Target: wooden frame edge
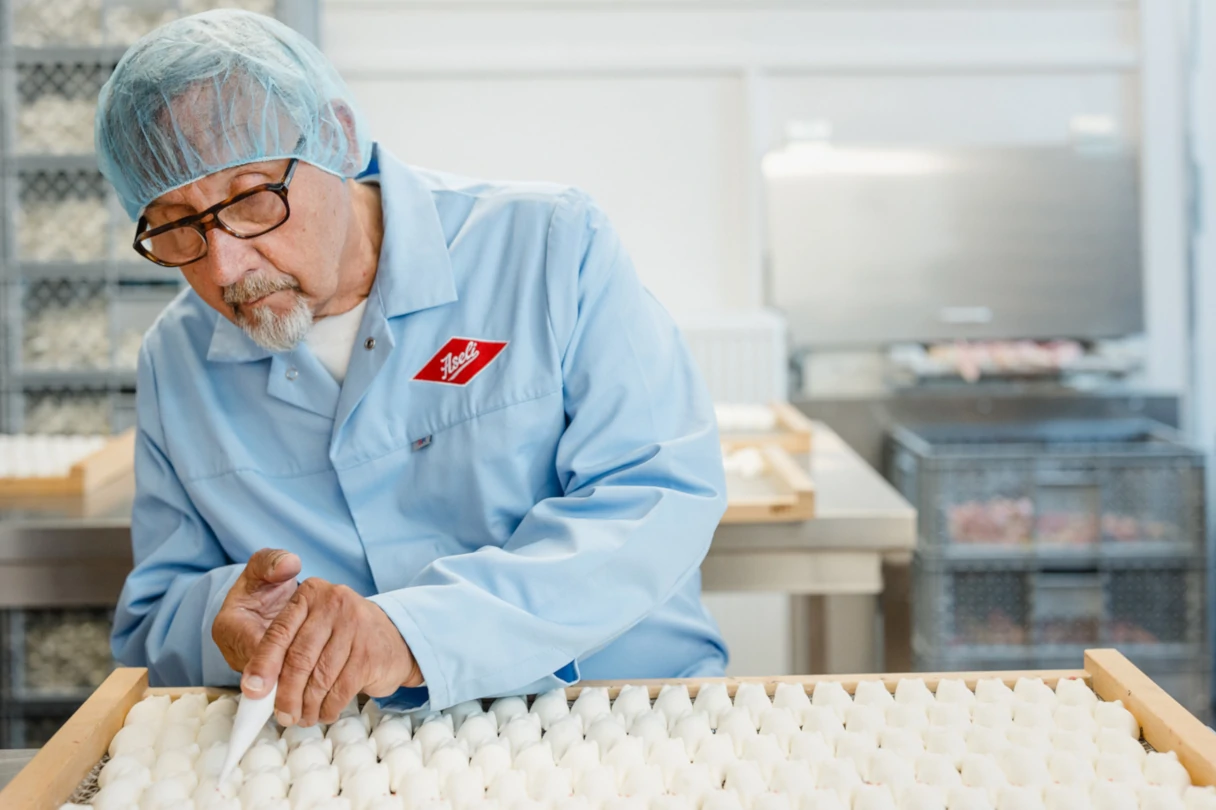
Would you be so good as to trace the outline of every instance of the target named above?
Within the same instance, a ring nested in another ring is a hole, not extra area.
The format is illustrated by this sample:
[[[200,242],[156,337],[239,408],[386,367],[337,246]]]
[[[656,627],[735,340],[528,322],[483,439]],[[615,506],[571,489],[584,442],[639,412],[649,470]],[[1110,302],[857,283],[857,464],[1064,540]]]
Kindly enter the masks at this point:
[[[129,709],[143,697],[148,687],[147,669],[141,668],[120,668],[113,671],[102,684],[39,751],[31,762],[24,767],[0,794],[0,807],[34,810],[55,810],[67,800],[83,779],[107,751],[110,741],[121,727]]]
[[[1092,677],[1094,691],[1105,700],[1120,700],[1140,723],[1144,739],[1157,750],[1176,752],[1181,763],[1188,769],[1195,784],[1205,786],[1216,785],[1216,732],[1206,726],[1182,706],[1117,650],[1111,649],[1095,649],[1084,652],[1085,669]]]

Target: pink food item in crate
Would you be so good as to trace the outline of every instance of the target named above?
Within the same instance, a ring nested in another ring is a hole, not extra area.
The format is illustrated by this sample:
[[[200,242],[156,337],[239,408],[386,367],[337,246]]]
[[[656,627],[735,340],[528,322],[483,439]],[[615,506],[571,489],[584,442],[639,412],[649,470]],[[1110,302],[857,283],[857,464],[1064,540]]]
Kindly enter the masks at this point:
[[[1033,518],[1033,505],[1029,498],[1012,499],[997,498],[986,501],[970,501],[955,505],[949,509],[948,520],[950,535],[954,542],[966,543],[1012,545],[1029,543]]]

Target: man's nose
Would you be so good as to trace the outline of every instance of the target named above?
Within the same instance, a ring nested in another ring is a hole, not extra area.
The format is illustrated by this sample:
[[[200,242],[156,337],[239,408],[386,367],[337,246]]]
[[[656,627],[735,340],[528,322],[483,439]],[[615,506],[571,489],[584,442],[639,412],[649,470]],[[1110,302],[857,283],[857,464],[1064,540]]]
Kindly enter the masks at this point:
[[[218,228],[213,228],[207,233],[208,251],[205,259],[208,263],[208,271],[212,282],[221,287],[227,287],[239,280],[249,272],[255,270],[258,262],[257,254],[249,240],[240,239]]]

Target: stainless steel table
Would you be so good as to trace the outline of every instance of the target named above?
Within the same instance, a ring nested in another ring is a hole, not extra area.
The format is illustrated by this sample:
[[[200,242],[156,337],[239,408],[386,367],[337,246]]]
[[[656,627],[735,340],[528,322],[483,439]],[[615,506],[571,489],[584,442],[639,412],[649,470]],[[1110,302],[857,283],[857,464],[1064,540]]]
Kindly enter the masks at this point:
[[[797,672],[876,672],[884,664],[877,637],[879,595],[887,606],[887,659],[907,660],[907,596],[887,588],[891,571],[900,579],[896,591],[906,590],[906,568],[916,544],[916,510],[826,424],[814,422],[811,454],[801,458],[816,485],[816,517],[805,522],[720,525],[708,555],[701,569],[705,591],[775,591],[792,595],[793,666]]]

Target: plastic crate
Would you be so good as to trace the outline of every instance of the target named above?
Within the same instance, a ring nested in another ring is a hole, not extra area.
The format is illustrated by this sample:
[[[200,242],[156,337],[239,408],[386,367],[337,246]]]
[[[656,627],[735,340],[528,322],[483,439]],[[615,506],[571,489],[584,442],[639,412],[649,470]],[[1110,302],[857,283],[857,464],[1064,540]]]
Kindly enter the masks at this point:
[[[1044,569],[1033,559],[998,561],[951,561],[918,556],[914,561],[912,578],[913,646],[927,656],[939,657],[948,651],[969,651],[975,655],[1023,657],[1025,648],[1035,648],[1037,655],[1052,655],[1052,648],[1114,646],[1130,654],[1180,655],[1204,649],[1206,641],[1205,569],[1198,558],[1109,559],[1094,567]]]
[[[1046,554],[1197,554],[1204,548],[1204,458],[1200,452],[1184,444],[1175,431],[1149,420],[1068,421],[893,428],[888,444],[887,473],[895,487],[918,508],[920,550],[922,554],[961,557],[992,552]]]
[[[73,609],[11,610],[7,612],[6,673],[7,677],[6,702],[11,706],[16,704],[79,703],[95,690],[115,666],[111,655],[109,639],[113,613],[111,609]]]
[[[48,389],[26,390],[22,395],[23,409],[21,431],[27,433],[66,434],[106,434],[111,432],[114,424],[111,394],[103,390],[75,389]]]

